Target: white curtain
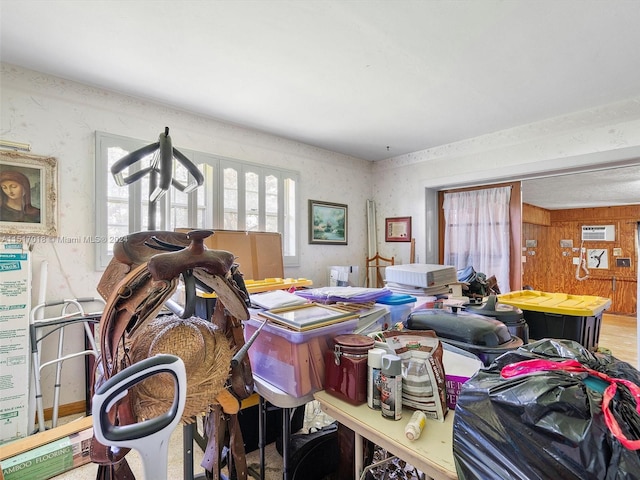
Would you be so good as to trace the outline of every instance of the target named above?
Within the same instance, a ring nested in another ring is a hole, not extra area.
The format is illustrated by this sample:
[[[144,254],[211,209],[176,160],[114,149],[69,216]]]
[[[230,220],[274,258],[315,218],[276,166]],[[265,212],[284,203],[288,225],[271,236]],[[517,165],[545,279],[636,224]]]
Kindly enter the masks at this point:
[[[458,270],[471,266],[478,272],[484,273],[488,277],[495,275],[499,287],[502,293],[509,292],[510,228],[509,210],[511,187],[500,187],[452,193],[445,193],[443,206],[445,221],[444,258],[445,264],[454,266]]]

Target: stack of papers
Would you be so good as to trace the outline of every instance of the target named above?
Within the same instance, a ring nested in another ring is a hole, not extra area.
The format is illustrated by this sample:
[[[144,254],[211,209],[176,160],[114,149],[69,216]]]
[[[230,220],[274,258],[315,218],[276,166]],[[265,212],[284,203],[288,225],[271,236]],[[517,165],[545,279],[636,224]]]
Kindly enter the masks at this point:
[[[394,293],[401,294],[407,294],[418,297],[425,296],[435,296],[450,294],[450,285],[442,285],[424,288],[403,284],[391,282],[387,282],[386,287]]]
[[[299,296],[284,290],[274,290],[262,293],[252,294],[250,297],[251,302],[256,305],[265,309],[281,308],[295,306],[304,304],[309,302],[307,300]]]
[[[402,284],[416,287],[427,288],[436,287],[458,282],[456,268],[451,266],[428,264],[419,264],[415,263],[413,264],[388,266],[385,270],[385,275],[387,282]]]
[[[332,302],[348,302],[361,303],[374,301],[385,296],[389,296],[392,292],[386,288],[341,287],[336,286],[302,290],[296,292],[296,295],[301,296],[315,302],[327,303]]]
[[[407,294],[418,297],[423,296],[438,296],[451,294],[451,286],[458,283],[457,274],[455,268],[451,266],[428,264],[409,264],[405,265],[399,265],[389,266],[385,268],[386,287],[395,293],[402,294]]]

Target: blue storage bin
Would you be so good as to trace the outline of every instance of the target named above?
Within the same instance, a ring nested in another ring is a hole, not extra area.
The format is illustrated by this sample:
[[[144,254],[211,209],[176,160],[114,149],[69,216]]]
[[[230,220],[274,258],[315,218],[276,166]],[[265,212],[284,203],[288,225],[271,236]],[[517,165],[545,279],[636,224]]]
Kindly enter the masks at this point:
[[[413,309],[414,305],[417,301],[416,297],[406,294],[394,294],[380,298],[376,302],[376,304],[385,306],[390,312],[390,321],[391,325],[396,323],[405,321]]]

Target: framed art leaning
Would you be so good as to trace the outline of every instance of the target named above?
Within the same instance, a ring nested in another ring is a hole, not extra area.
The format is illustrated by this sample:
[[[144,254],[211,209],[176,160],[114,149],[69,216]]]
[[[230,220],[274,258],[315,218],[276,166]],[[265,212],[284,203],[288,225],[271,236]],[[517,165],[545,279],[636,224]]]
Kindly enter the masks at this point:
[[[0,152],[0,233],[14,235],[18,241],[20,236],[57,236],[57,160],[52,157],[37,156],[16,152]]]

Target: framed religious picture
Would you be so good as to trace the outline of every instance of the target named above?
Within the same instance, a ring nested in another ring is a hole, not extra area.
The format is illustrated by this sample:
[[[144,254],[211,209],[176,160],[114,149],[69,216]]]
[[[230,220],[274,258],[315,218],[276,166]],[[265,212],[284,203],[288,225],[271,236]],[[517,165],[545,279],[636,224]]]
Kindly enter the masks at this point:
[[[24,237],[35,236],[57,236],[57,160],[52,157],[44,157],[9,151],[0,154],[0,233],[15,236],[16,241],[24,240]]]
[[[411,217],[397,217],[393,218],[385,218],[385,242],[411,242]]]
[[[309,200],[309,244],[324,244],[347,245],[348,236],[348,209],[347,205],[326,202],[314,200]]]

